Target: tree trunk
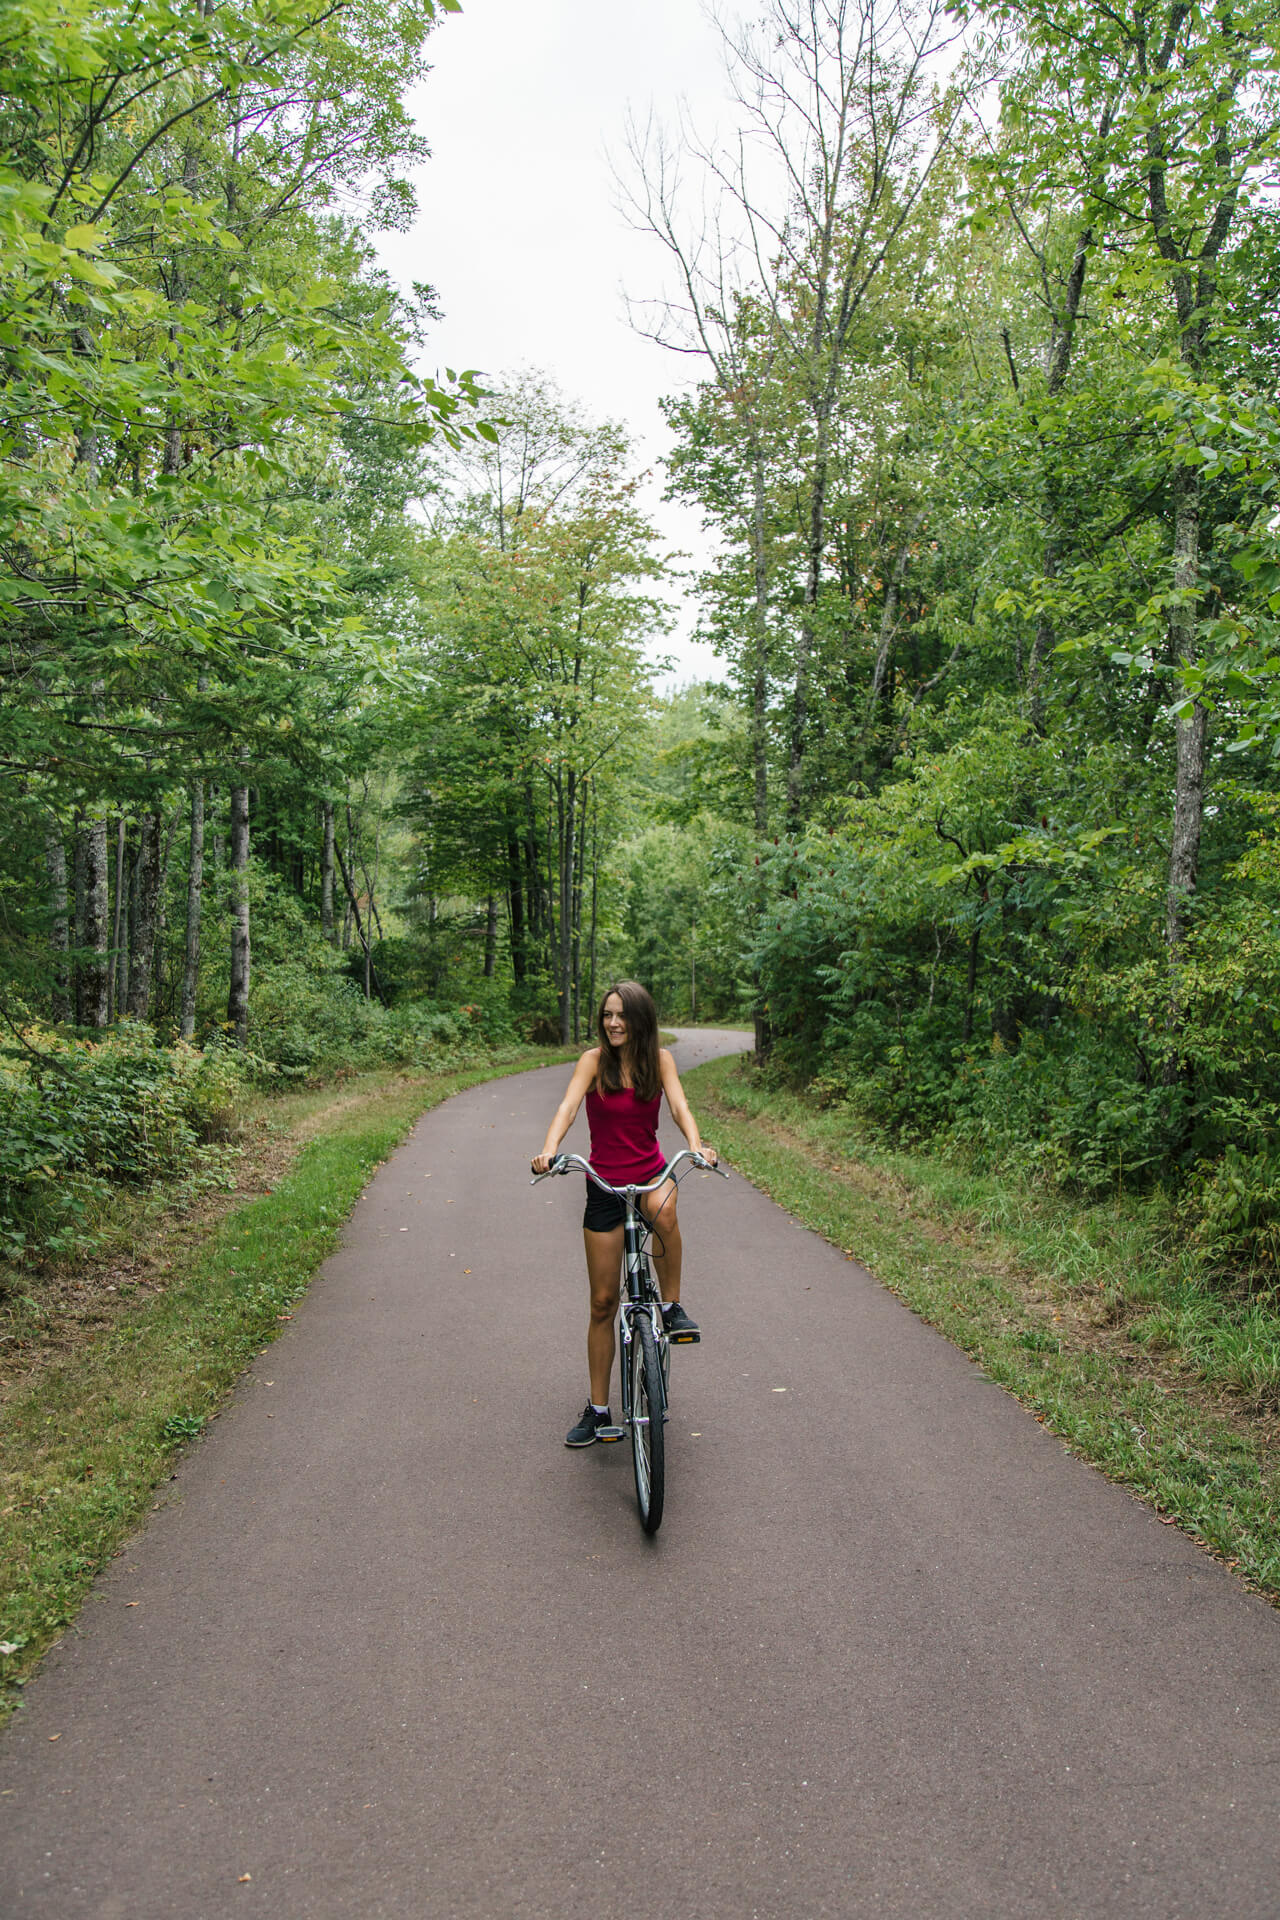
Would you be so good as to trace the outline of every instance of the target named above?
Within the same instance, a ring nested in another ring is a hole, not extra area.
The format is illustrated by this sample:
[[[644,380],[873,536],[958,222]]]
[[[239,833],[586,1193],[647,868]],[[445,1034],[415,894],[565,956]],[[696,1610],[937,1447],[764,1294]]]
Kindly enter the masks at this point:
[[[179,821],[179,809],[175,806],[163,833],[163,849],[159,862],[155,916],[153,992],[153,1018],[158,1020],[164,1017],[166,988],[168,982],[167,955],[167,884],[173,845]],[[161,831],[164,826],[162,811],[157,810],[154,821],[158,847],[161,843]]]
[[[753,816],[756,833],[763,836],[768,828],[767,710],[769,651],[767,552],[765,538],[765,482],[763,453],[757,446],[752,452],[752,549],[754,592],[753,622],[754,626],[751,739],[753,770]]]
[[[864,772],[870,772],[873,758],[870,744],[878,710],[884,698],[888,680],[890,661],[897,627],[899,602],[908,569],[911,547],[924,515],[917,511],[908,523],[887,585],[867,707],[867,747],[863,756]]]
[[[323,802],[323,840],[321,866],[321,918],[323,938],[331,945],[335,944],[336,934],[334,915],[334,846],[335,842],[334,809],[332,801],[327,799]]]
[[[366,990],[366,998],[371,997],[371,988],[376,988],[380,998],[384,998],[373,964],[370,943],[362,920],[350,870],[343,856],[341,848],[335,843],[336,856],[347,897],[349,917],[354,915],[354,924],[364,951]],[[434,902],[432,902],[430,919],[434,920]]]
[[[1182,1027],[1178,973],[1189,925],[1191,900],[1195,890],[1202,830],[1207,724],[1207,710],[1197,701],[1176,724],[1176,761],[1174,807],[1167,885],[1165,934],[1170,973],[1170,1027],[1176,1035]],[[1200,480],[1197,470],[1181,464],[1175,475],[1174,587],[1180,597],[1167,616],[1172,650],[1178,667],[1194,664],[1197,652],[1200,515]],[[1176,1078],[1177,1064],[1172,1055],[1166,1065],[1166,1081]]]
[[[65,845],[60,826],[51,819],[46,826],[45,853],[48,882],[48,904],[50,920],[51,982],[50,1002],[52,1018],[56,1023],[70,1018],[71,1008],[68,954],[70,943],[68,880]]]
[[[767,556],[765,546],[765,485],[763,452],[757,447],[753,451],[752,553],[753,560],[755,641],[752,684],[753,820],[756,832],[762,838],[767,834],[769,821],[768,790],[767,720],[769,652]],[[768,1055],[769,1027],[757,977],[753,1020],[756,1061],[762,1064]],[[763,901],[763,882],[756,886],[758,901]]]
[[[509,830],[507,840],[508,894],[510,930],[511,965],[513,984],[518,987],[523,985],[526,975],[526,933],[520,843],[517,834]]]
[[[85,1016],[84,966],[80,956],[83,949],[87,914],[87,882],[88,866],[87,833],[82,809],[77,806],[73,834],[74,944],[77,955],[73,970],[73,995],[75,1024],[79,1026],[87,1024]]]
[[[126,888],[126,860],[127,838],[125,817],[122,813],[117,819],[115,865],[111,979],[112,1018],[119,1018],[125,1005],[128,986]]]
[[[965,1004],[961,1039],[967,1044],[972,1038],[974,1021],[974,1008],[981,936],[981,921],[974,926],[969,940],[966,979]]]
[[[576,846],[573,864],[571,981],[573,1006],[572,1015],[572,1031],[574,1044],[578,1044],[581,1036],[581,944],[586,842],[585,826],[586,798],[580,795],[578,810],[579,822],[576,834]]]
[[[554,866],[560,841],[554,799],[554,783],[548,775],[547,788],[547,819],[541,842],[545,847],[545,865],[539,864],[539,881],[541,930],[540,959],[547,975],[554,985],[557,973],[558,953],[557,913],[558,909],[557,881]],[[541,852],[541,846],[535,846],[535,851]]]
[[[194,1035],[200,952],[204,839],[204,781],[198,778],[192,782],[190,794],[190,838],[184,966],[181,1002],[180,1031],[182,1039],[191,1040]]]
[[[498,923],[498,905],[496,892],[490,891],[487,898],[485,941],[483,975],[484,979],[492,979],[495,973]]]
[[[250,980],[250,909],[248,875],[250,840],[249,791],[248,786],[235,786],[230,791],[230,850],[233,881],[228,1022],[233,1027],[236,1044],[247,1047]]]
[[[690,1023],[696,1025],[696,911],[690,915],[691,939],[690,944]]]
[[[592,856],[591,879],[591,927],[589,947],[588,1038],[594,1037],[596,1013],[597,929],[599,849],[598,820],[598,799],[593,782],[592,799]]]
[[[344,881],[347,885],[350,905],[355,915],[356,927],[363,947],[364,963],[364,992],[366,1000],[372,999],[373,967],[371,949],[373,925],[367,920],[362,922],[352,877],[355,872],[359,834],[354,824],[352,810],[349,804],[346,809],[347,845],[347,865],[344,869]],[[372,894],[366,869],[365,873],[366,895],[370,907],[372,907]]]
[[[161,821],[159,815],[144,810],[139,819],[139,843],[135,874],[128,992],[125,1010],[130,1016],[144,1021],[149,1017],[161,858],[160,835]]]
[[[526,784],[524,791],[525,821],[522,843],[525,879],[524,888],[527,913],[528,939],[526,957],[535,967],[544,956],[542,951],[545,941],[545,920],[538,838],[537,806],[532,784]]]
[[[1078,237],[1062,310],[1054,315],[1047,383],[1048,396],[1054,397],[1062,390],[1068,374],[1089,256],[1094,241],[1091,223],[1083,228]],[[1028,664],[1026,686],[1029,718],[1037,733],[1043,734],[1045,725],[1043,677],[1045,665],[1055,645],[1055,629],[1046,610],[1040,610]],[[1046,529],[1042,565],[1046,583],[1056,579],[1061,551],[1057,529],[1058,508],[1051,476],[1045,511]],[[1105,139],[1113,113],[1109,105],[1101,118],[1100,137]]]
[[[804,757],[807,745],[809,675],[811,658],[817,635],[818,606],[825,535],[825,500],[828,476],[828,454],[830,408],[818,408],[810,506],[807,566],[803,608],[796,640],[793,693],[793,705],[788,757],[786,814],[788,830],[797,831],[803,822]]]
[[[572,1036],[572,970],[573,882],[575,863],[575,834],[576,774],[571,767],[566,781],[560,783],[558,817],[559,831],[559,924],[557,982],[559,1000],[561,1044],[568,1045]]]
[[[106,1028],[109,1018],[108,912],[107,831],[105,817],[83,822],[77,830],[76,851],[77,912],[77,946],[91,957],[83,958],[77,968],[76,1000],[77,1022],[84,1027]]]
[[[222,825],[223,815],[219,790],[216,785],[210,785],[206,795],[206,809],[213,817],[212,847],[216,905],[219,914],[230,906],[230,900],[225,890],[224,879],[226,868],[226,843]]]
[[[342,869],[346,896],[342,941],[342,951],[349,951],[351,943],[352,917],[355,897],[351,876],[354,869],[354,848],[351,807],[346,807],[346,825],[347,833],[345,866],[341,850],[336,848],[336,856]],[[365,945],[363,930],[357,910],[355,916],[361,942]]]

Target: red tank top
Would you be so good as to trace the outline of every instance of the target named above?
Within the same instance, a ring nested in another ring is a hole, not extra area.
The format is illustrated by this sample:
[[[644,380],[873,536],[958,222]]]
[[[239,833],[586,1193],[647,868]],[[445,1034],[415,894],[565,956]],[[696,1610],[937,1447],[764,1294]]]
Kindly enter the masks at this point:
[[[616,1185],[643,1184],[654,1178],[666,1162],[657,1138],[657,1125],[662,1093],[647,1101],[639,1099],[632,1088],[602,1094],[593,1088],[586,1095],[586,1108],[591,1140],[590,1162],[603,1178]]]

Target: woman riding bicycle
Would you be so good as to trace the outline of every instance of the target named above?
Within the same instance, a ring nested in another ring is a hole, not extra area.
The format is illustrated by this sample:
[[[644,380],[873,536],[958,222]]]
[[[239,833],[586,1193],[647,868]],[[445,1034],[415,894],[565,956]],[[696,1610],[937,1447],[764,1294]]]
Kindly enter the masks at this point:
[[[584,1052],[551,1122],[542,1151],[530,1162],[535,1175],[547,1172],[585,1097],[591,1140],[590,1161],[602,1178],[617,1186],[646,1184],[660,1177],[666,1164],[657,1136],[657,1121],[663,1092],[672,1117],[691,1148],[716,1165],[716,1150],[703,1145],[670,1052],[658,1046],[657,1008],[645,987],[624,980],[604,994],[597,1021],[601,1044]],[[566,1436],[566,1446],[586,1446],[603,1437],[622,1437],[611,1425],[608,1398],[615,1348],[614,1322],[619,1302],[625,1211],[623,1203],[588,1181],[583,1226],[591,1303],[588,1339],[590,1398],[579,1420]],[[680,1304],[682,1248],[676,1210],[676,1183],[670,1180],[639,1200],[653,1228],[652,1248],[662,1296],[666,1333],[687,1343],[700,1338],[698,1329]]]

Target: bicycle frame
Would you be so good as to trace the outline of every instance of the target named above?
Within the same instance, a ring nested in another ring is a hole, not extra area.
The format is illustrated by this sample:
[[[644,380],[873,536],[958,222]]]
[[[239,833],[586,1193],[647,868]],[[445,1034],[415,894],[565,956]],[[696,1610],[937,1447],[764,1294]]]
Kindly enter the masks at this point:
[[[683,1160],[706,1171],[724,1172],[687,1147],[679,1151],[657,1179],[642,1185],[616,1187],[601,1177],[585,1158],[576,1154],[556,1155],[548,1174],[566,1173],[577,1168],[600,1188],[625,1203],[623,1284],[619,1307],[618,1336],[623,1424],[630,1427],[635,1417],[631,1401],[630,1351],[637,1317],[643,1315],[650,1320],[661,1364],[664,1419],[669,1375],[669,1344],[662,1318],[661,1300],[645,1245],[654,1228],[639,1204],[642,1195],[660,1190],[669,1182],[678,1187],[675,1171]],[[533,1183],[546,1176],[536,1175]]]

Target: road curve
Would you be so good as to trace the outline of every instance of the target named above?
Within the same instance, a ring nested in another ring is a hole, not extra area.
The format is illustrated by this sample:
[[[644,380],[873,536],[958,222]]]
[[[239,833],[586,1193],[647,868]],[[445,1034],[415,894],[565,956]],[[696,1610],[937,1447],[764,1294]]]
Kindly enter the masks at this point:
[[[564,1920],[819,1920],[1042,1920],[1272,1920],[1280,1908],[1280,1618],[1175,1531],[1066,1453],[1025,1411],[853,1264],[743,1183],[693,1177],[681,1194],[690,1302],[705,1340],[674,1355],[666,1520],[654,1543],[639,1533],[626,1447],[567,1452],[561,1436],[586,1395],[579,1182],[529,1184],[525,1170],[567,1075],[556,1067],[470,1090],[428,1115],[372,1183],[295,1319],[184,1462],[168,1501],[96,1586],[78,1627],[50,1657],[0,1748],[0,1914],[55,1920]],[[742,1036],[680,1034],[680,1063],[739,1046]]]

